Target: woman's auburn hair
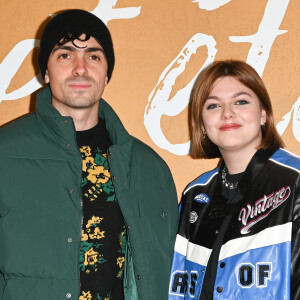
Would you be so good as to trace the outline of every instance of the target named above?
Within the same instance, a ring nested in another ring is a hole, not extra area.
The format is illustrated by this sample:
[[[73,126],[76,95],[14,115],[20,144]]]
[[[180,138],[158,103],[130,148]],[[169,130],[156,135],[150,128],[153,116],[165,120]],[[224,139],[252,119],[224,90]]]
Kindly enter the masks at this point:
[[[261,78],[253,68],[245,62],[237,60],[226,60],[222,61],[216,61],[203,70],[197,78],[192,91],[191,100],[189,107],[189,127],[191,139],[191,149],[190,154],[192,158],[220,158],[221,154],[218,147],[210,141],[208,137],[203,134],[203,124],[202,115],[204,104],[214,86],[217,79],[228,76],[233,77],[249,88],[255,93],[259,100],[261,108],[266,111],[266,122],[262,129],[262,139],[257,148],[272,149],[276,149],[284,147],[284,143],[277,131],[274,123],[273,110],[269,95]]]

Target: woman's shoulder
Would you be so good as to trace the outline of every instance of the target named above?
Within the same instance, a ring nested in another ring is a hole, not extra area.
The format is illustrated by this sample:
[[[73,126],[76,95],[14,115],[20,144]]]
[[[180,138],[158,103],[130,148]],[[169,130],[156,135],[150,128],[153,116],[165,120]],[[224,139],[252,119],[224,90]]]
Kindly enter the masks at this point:
[[[184,194],[185,194],[192,189],[199,186],[204,186],[209,184],[218,173],[219,172],[219,168],[218,167],[214,169],[209,171],[202,174],[198,177],[188,184],[183,193]]]
[[[300,157],[297,155],[285,149],[279,148],[270,158],[270,160],[284,167],[285,167],[296,170],[297,171],[300,173]]]

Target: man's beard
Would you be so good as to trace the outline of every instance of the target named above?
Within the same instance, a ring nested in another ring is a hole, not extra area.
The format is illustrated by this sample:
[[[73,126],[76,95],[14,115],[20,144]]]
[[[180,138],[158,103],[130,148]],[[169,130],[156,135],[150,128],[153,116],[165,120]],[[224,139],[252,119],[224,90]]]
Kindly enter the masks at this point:
[[[95,105],[99,100],[97,95],[97,91],[96,90],[95,92],[93,88],[97,85],[96,84],[94,79],[84,75],[82,76],[72,76],[66,79],[64,83],[64,86],[68,88],[70,84],[86,83],[90,85],[91,86],[86,92],[85,90],[81,91],[79,90],[75,92],[70,93],[64,89],[63,90],[63,98],[65,98],[61,100],[57,99],[60,103],[61,102],[67,106],[74,109],[82,109],[89,108]],[[85,95],[88,94],[90,95]]]

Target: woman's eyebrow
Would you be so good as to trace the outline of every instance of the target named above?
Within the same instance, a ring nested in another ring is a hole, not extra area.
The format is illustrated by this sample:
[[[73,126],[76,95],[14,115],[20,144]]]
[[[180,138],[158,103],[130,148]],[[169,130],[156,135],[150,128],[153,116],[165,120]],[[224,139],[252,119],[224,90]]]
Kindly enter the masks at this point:
[[[243,91],[236,93],[232,96],[235,98],[238,97],[242,95],[246,95],[250,97],[252,96],[247,92]]]

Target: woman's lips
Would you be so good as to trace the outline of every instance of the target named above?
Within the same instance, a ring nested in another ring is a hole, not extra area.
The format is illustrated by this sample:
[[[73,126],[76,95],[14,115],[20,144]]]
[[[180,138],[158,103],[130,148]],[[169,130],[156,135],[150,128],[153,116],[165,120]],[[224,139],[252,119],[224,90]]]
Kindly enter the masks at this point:
[[[229,123],[231,124],[227,124],[220,127],[220,130],[224,131],[228,131],[232,130],[237,129],[240,127],[241,127],[241,125],[234,123]]]

